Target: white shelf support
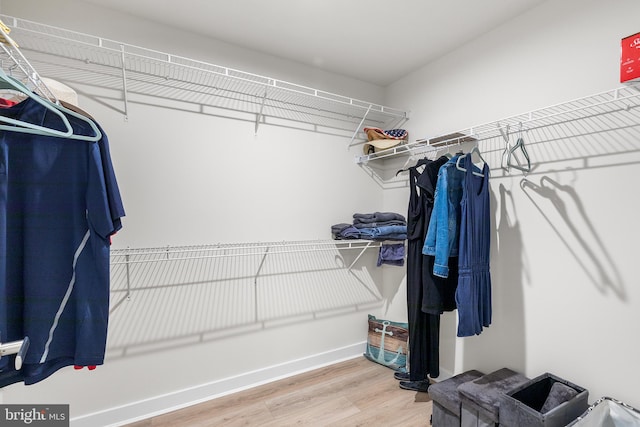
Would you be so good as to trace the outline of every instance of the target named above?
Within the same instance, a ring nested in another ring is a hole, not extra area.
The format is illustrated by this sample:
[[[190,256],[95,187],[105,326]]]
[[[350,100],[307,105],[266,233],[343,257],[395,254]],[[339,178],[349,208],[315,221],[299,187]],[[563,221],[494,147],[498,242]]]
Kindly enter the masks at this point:
[[[361,257],[364,254],[367,249],[369,249],[374,242],[372,241],[368,241],[370,242],[367,242],[366,246],[362,247],[361,251],[360,252],[352,262],[348,268],[348,271],[352,271],[351,270],[356,263]]]
[[[123,86],[124,114],[124,120],[128,122],[128,93],[127,86],[126,67],[126,63],[125,50],[124,45],[120,45],[121,52],[122,76]]]
[[[254,321],[257,323],[259,320],[258,305],[259,298],[258,293],[257,279],[263,266],[270,248],[267,246],[264,253],[255,276],[254,279]]]
[[[254,130],[256,136],[257,134],[260,121],[262,119],[265,102],[267,98],[268,91],[265,87],[265,91],[261,101],[259,113],[256,116],[255,128]]]
[[[254,285],[257,285],[257,280],[261,271],[265,261],[270,248],[270,247],[267,246],[263,255],[260,263],[257,270],[256,274],[254,278]]]
[[[366,118],[370,111],[372,107],[371,103],[367,109],[362,119],[355,130],[353,134],[347,147],[347,150],[349,150],[353,143],[357,135],[366,119]]]

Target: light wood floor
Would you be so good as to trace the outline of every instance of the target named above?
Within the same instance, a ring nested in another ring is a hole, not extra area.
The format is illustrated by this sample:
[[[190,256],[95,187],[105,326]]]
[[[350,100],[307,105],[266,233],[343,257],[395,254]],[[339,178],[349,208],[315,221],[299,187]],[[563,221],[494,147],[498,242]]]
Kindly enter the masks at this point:
[[[361,357],[216,399],[184,409],[131,424],[128,427],[189,426],[278,426],[306,425],[313,426],[403,426],[428,426],[432,410],[432,401],[427,393],[419,393],[400,389],[390,369]]]

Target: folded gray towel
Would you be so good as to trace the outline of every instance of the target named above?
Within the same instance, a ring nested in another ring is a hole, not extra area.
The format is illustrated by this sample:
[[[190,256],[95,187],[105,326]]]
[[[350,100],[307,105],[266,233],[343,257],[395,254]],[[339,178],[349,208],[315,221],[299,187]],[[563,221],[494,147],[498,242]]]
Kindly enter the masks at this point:
[[[397,213],[391,212],[376,212],[374,213],[370,213],[364,214],[356,213],[353,215],[354,223],[363,223],[380,222],[385,221],[398,220],[406,222],[406,218],[402,215]]]

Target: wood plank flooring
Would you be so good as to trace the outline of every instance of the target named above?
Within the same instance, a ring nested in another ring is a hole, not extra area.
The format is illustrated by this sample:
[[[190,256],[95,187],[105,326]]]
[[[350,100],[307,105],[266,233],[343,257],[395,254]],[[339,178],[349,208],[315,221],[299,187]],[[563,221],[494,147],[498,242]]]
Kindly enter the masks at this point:
[[[277,427],[297,425],[322,426],[404,426],[428,426],[432,410],[432,401],[427,393],[419,393],[400,389],[393,375],[394,371],[364,358],[364,356],[212,400],[201,404],[134,423],[127,427],[167,427],[186,426],[193,427],[216,426],[258,426]]]

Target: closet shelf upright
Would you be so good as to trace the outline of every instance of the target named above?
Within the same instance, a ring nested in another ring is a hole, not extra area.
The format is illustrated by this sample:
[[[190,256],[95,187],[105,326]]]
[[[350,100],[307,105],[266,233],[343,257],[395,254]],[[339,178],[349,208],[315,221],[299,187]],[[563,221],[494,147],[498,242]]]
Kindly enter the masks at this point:
[[[619,88],[520,114],[484,124],[467,128],[439,137],[422,139],[372,154],[356,156],[355,163],[366,164],[370,161],[387,159],[399,156],[426,154],[451,146],[469,142],[479,142],[495,138],[501,138],[508,133],[518,132],[518,130],[527,131],[563,125],[562,138],[569,138],[593,133],[610,131],[638,125],[638,117],[631,114],[624,114],[640,106],[640,84],[631,84]]]
[[[103,38],[55,27],[1,14],[0,19],[12,29],[11,35],[42,76],[59,80],[71,86],[78,84],[89,84],[123,92],[123,114],[127,117],[130,94],[157,97],[194,104],[217,111],[224,110],[233,117],[254,122],[256,133],[260,124],[311,125],[313,130],[334,130],[345,136],[351,136],[350,146],[363,126],[387,128],[396,127],[408,120],[408,113],[405,111],[280,80]]]

